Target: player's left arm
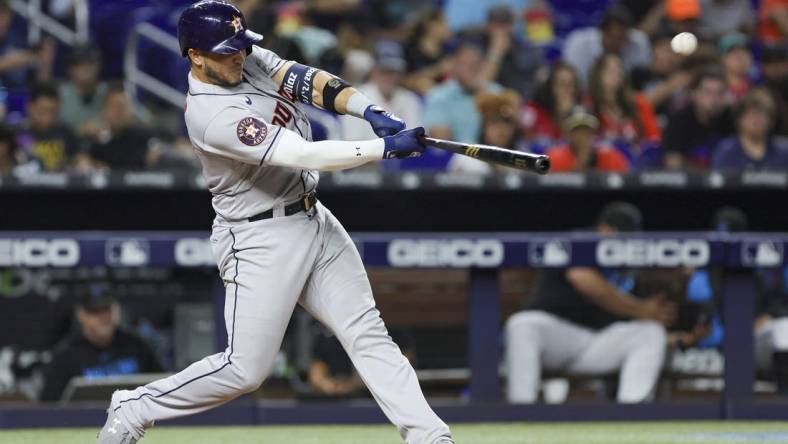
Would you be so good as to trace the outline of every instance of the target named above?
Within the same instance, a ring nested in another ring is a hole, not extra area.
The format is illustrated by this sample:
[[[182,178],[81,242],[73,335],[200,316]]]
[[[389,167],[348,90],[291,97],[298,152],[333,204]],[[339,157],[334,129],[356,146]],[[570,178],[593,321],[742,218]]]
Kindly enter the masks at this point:
[[[398,117],[384,110],[344,80],[325,71],[291,61],[285,61],[271,77],[276,83],[296,100],[307,104],[314,105],[333,113],[351,115],[368,121],[376,135],[383,137],[393,135],[406,128],[405,122]]]

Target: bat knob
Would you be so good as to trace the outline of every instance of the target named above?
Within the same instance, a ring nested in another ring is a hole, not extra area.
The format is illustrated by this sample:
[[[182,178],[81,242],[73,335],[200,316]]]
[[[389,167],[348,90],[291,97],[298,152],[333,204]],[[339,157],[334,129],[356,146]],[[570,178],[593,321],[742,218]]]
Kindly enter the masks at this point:
[[[539,174],[545,174],[549,172],[551,166],[549,157],[545,155],[539,157],[535,160],[534,165],[535,171]]]

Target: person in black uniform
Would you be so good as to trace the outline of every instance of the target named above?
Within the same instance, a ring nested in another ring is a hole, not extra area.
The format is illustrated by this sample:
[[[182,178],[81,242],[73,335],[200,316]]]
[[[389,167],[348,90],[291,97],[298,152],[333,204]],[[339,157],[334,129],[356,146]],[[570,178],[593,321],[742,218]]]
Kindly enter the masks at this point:
[[[38,399],[42,401],[54,401],[59,400],[68,383],[73,377],[98,378],[114,375],[161,372],[162,368],[151,348],[138,336],[118,328],[120,307],[108,287],[104,285],[95,285],[79,298],[75,312],[78,327],[58,345],[53,352],[52,361],[43,369],[44,387]]]
[[[571,374],[603,375],[618,371],[619,375],[617,398],[619,402],[635,403],[650,400],[664,361],[666,342],[665,326],[670,325],[676,316],[676,305],[666,301],[663,296],[639,298],[628,293],[626,285],[617,286],[611,279],[616,272],[586,267],[572,267],[564,269],[546,270],[541,275],[534,294],[524,310],[510,317],[505,326],[508,375],[507,395],[510,402],[531,403],[537,400],[541,370],[558,371]],[[638,209],[628,203],[614,202],[604,208],[597,220],[596,231],[601,234],[640,230],[642,217]]]
[[[353,364],[337,338],[327,328],[317,324],[312,360],[308,369],[307,378],[310,385],[318,395],[332,397],[350,397],[358,395],[365,395],[367,391]],[[413,346],[414,340],[409,329],[395,327],[388,332],[400,347],[404,356],[416,367],[416,354]]]
[[[331,332],[324,328],[319,328],[314,345],[314,355],[308,371],[308,380],[312,388],[321,395],[332,396],[350,396],[361,391],[363,383],[355,371],[352,363],[336,337]]]

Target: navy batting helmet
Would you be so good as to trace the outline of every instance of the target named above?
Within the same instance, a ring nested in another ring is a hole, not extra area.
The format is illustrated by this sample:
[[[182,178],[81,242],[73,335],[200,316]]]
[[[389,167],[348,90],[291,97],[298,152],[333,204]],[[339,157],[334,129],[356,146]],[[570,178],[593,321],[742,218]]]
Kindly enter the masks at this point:
[[[182,55],[186,56],[189,48],[222,54],[229,54],[244,50],[248,50],[256,43],[262,40],[263,36],[247,29],[244,16],[237,7],[227,2],[219,0],[205,0],[195,3],[184,10],[179,19],[177,30],[180,47]]]

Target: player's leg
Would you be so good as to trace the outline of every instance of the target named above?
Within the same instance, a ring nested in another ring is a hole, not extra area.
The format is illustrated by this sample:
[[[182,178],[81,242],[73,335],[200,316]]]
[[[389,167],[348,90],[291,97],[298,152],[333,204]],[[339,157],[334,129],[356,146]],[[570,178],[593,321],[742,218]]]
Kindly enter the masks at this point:
[[[755,330],[755,357],[757,369],[760,371],[770,372],[773,376],[777,385],[779,392],[784,395],[788,394],[788,318],[776,318],[763,323]]]
[[[228,336],[228,346],[224,352],[207,357],[191,365],[179,373],[131,391],[116,392],[111,407],[138,439],[154,421],[197,413],[219,405],[258,388],[270,370],[281,343],[283,335],[317,252],[317,246],[313,239],[317,232],[317,224],[304,217],[295,216],[261,221],[216,231],[212,238],[222,277],[226,283],[225,318]]]
[[[332,214],[320,205],[320,219],[324,223],[322,237],[323,248],[301,302],[305,309],[332,330],[347,352],[360,376],[390,421],[397,426],[402,436],[408,444],[426,444],[451,443],[449,428],[430,408],[421,391],[415,372],[409,362],[389,336],[374,302],[371,289],[363,264],[351,239]]]
[[[505,352],[507,367],[507,397],[510,402],[519,403],[532,403],[537,401],[542,369],[550,371],[562,370],[579,355],[591,339],[593,333],[589,330],[542,311],[522,311],[511,316],[507,321],[505,327]]]
[[[630,403],[647,401],[653,393],[663,365],[666,349],[666,332],[661,324],[651,321],[637,321],[617,322],[596,333],[582,354],[570,365],[569,372],[580,374],[605,374],[619,370],[618,401]]]
[[[775,349],[774,346],[774,330],[775,325],[773,320],[769,320],[762,323],[755,329],[754,334],[755,361],[756,367],[759,371],[771,371]]]

